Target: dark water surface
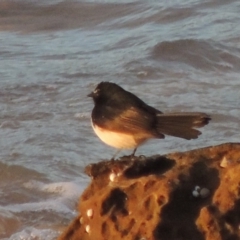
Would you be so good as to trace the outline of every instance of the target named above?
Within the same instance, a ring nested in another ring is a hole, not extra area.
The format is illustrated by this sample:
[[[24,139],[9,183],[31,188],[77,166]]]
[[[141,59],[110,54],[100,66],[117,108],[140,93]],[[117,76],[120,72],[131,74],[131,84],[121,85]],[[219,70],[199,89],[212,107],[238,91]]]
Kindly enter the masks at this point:
[[[74,216],[78,197],[89,180],[83,173],[84,167],[89,163],[112,157],[115,150],[101,143],[92,131],[89,118],[93,103],[86,96],[100,81],[113,81],[136,94],[148,103],[164,112],[179,111],[203,111],[213,116],[212,123],[203,129],[203,133],[198,140],[188,141],[169,137],[164,140],[152,141],[138,149],[137,154],[163,154],[174,151],[182,151],[227,142],[239,142],[240,130],[240,1],[201,1],[197,0],[181,1],[99,1],[46,1],[0,0],[0,150],[0,239],[51,240],[56,237]],[[120,154],[130,154],[128,150]]]

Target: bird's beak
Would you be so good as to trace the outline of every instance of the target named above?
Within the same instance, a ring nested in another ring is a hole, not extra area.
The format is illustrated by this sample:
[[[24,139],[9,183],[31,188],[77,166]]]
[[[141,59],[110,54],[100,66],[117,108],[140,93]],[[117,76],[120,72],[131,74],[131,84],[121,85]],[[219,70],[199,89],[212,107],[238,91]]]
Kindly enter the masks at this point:
[[[93,92],[92,92],[86,96],[91,97],[93,98]]]

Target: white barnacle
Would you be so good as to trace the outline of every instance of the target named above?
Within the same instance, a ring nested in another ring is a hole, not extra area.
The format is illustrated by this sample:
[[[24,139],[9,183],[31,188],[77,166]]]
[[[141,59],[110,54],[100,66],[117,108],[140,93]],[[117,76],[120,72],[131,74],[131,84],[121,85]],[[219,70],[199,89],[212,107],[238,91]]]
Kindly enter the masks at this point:
[[[90,225],[86,225],[85,230],[87,233],[90,233]]]
[[[80,217],[79,220],[80,224],[83,224],[84,222],[84,221],[83,217]]]
[[[199,195],[203,198],[205,198],[209,196],[210,192],[210,190],[206,188],[202,188],[199,193],[201,194]]]
[[[201,190],[200,186],[196,185],[198,186],[195,186],[194,190],[192,191],[192,195],[195,197],[199,197],[200,195],[200,188]]]
[[[220,166],[220,167],[225,168],[228,166],[228,161],[225,155],[221,161]]]
[[[113,182],[115,179],[117,175],[115,173],[111,173],[109,176],[110,181]]]
[[[195,186],[195,190],[199,192],[201,188],[199,187],[201,186]]]
[[[93,217],[93,209],[88,209],[86,214],[88,214],[86,215],[90,218]]]
[[[192,194],[194,197],[199,197],[200,193],[198,192],[200,191],[194,190],[193,189]]]

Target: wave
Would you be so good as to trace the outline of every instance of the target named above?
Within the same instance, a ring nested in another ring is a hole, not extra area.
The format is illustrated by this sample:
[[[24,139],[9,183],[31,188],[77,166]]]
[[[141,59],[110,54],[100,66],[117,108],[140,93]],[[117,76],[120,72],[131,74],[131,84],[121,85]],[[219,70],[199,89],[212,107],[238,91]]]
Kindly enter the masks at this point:
[[[51,31],[81,28],[88,27],[92,27],[112,19],[129,14],[136,4],[132,3],[118,4],[120,3],[93,3],[68,1],[64,1],[56,4],[40,5],[35,3],[19,1],[0,1],[0,7],[1,11],[0,18],[0,30],[11,31],[31,32],[38,31]]]
[[[157,44],[153,48],[151,52],[151,56],[154,60],[172,62],[177,62],[189,65],[194,68],[199,69],[213,71],[213,70],[230,71],[234,70],[239,71],[240,67],[240,50],[236,48],[227,46],[222,44],[211,41],[206,40],[184,39],[172,41],[165,41]]]

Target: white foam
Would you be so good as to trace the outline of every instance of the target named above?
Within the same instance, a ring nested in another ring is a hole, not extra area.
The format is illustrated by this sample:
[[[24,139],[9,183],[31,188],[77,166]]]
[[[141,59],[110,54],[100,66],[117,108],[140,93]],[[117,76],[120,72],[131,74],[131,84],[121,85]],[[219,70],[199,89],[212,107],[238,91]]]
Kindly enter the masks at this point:
[[[49,229],[37,229],[33,227],[28,227],[23,230],[14,234],[9,238],[1,239],[4,240],[51,240],[56,239],[59,235],[60,233],[57,231],[56,231]]]
[[[36,181],[30,181],[24,184],[25,188],[32,189],[42,192],[53,193],[53,197],[48,197],[47,200],[41,200],[43,201],[24,203],[16,204],[12,204],[5,207],[5,208],[12,212],[19,213],[26,211],[36,212],[45,210],[54,211],[60,213],[69,213],[75,215],[75,207],[78,200],[86,185],[86,182],[83,182],[81,178],[81,181],[71,182],[62,182],[46,184]]]

